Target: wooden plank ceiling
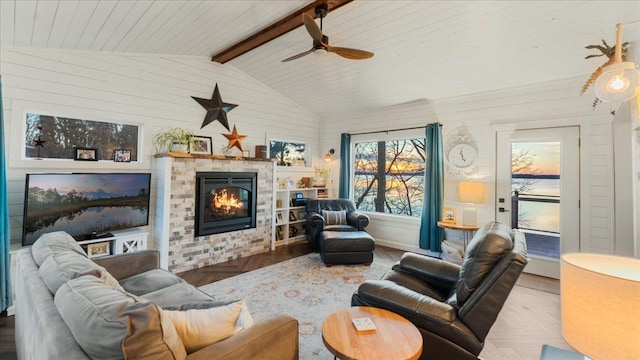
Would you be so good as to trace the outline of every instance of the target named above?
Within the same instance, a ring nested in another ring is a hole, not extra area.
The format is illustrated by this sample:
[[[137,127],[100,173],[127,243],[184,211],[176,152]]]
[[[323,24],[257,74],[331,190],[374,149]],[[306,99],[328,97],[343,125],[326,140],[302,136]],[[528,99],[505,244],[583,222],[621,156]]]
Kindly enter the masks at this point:
[[[281,60],[311,48],[312,41],[304,27],[299,27],[228,61],[222,66],[233,66],[320,116],[328,116],[332,113],[393,105],[423,99],[439,99],[572,78],[586,78],[602,59],[583,60],[590,52],[583,47],[604,39],[613,44],[616,23],[640,19],[640,1],[454,1],[355,0],[330,12],[324,21],[324,31],[332,45],[362,49],[376,53],[373,58],[360,61],[348,60],[331,53],[321,57],[311,55],[286,63]],[[262,0],[240,1],[180,0],[145,0],[125,1],[103,0],[1,0],[0,5],[0,46],[69,49],[166,55],[196,56],[210,58],[300,9],[313,9],[311,0]],[[623,40],[632,43],[632,57],[639,59],[640,26],[623,30]]]

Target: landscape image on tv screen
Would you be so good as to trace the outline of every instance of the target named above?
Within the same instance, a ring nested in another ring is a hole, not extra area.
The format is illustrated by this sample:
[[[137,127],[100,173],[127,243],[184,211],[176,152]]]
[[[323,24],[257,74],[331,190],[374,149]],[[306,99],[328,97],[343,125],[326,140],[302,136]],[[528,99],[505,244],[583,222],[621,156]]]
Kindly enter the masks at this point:
[[[92,238],[111,231],[148,225],[150,190],[150,173],[69,173],[67,174],[27,174],[24,206],[23,245],[31,245],[44,233],[56,231],[65,231],[79,241]]]

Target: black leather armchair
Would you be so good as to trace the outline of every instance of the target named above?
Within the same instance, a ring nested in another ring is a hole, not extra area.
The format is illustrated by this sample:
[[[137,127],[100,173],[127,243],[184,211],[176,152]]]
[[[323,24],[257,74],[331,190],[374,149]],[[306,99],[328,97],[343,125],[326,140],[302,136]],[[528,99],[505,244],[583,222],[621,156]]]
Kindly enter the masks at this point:
[[[405,317],[420,329],[425,345],[421,359],[476,359],[484,345],[484,341],[516,281],[527,263],[526,241],[523,234],[501,223],[491,222],[480,228],[467,247],[462,265],[460,266],[437,259],[406,252],[399,262],[379,280],[365,281],[352,297],[352,306],[371,306],[386,309]]]
[[[319,250],[319,242],[321,231],[364,231],[365,227],[369,224],[370,218],[365,214],[357,211],[354,201],[350,199],[311,199],[306,204],[306,219],[305,234],[310,246],[314,250]],[[322,215],[322,210],[335,211],[346,210],[346,224],[342,224],[326,225],[325,219]]]

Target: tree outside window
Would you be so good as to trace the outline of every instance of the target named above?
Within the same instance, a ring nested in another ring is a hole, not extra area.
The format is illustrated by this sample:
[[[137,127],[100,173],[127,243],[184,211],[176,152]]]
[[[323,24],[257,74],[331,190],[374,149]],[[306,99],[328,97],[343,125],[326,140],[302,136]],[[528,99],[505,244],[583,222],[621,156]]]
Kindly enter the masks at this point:
[[[361,142],[355,144],[354,183],[353,190],[356,206],[359,210],[417,217],[421,216],[424,193],[425,147],[425,138],[415,138],[389,141]]]

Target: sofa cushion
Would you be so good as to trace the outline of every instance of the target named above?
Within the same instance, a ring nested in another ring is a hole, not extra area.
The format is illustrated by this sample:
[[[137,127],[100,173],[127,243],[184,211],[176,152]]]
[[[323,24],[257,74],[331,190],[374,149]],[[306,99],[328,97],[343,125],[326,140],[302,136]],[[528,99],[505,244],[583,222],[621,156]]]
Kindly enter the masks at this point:
[[[233,335],[240,331],[253,325],[253,320],[249,313],[244,300],[241,300],[230,304],[206,309],[195,309],[184,311],[179,311],[163,310],[164,314],[171,320],[186,349],[187,353],[192,353],[206,346],[210,345]]]
[[[55,294],[62,285],[68,281],[84,275],[92,275],[100,278],[103,282],[109,286],[119,290],[123,290],[116,279],[111,276],[106,270],[89,259],[71,251],[52,254],[47,257],[39,268],[39,274],[45,284],[51,293]]]
[[[322,215],[325,220],[325,224],[328,225],[342,225],[347,223],[346,218],[346,210],[332,211],[326,210],[322,210]]]
[[[181,304],[190,303],[212,301],[211,297],[185,282],[182,282],[142,295],[146,299],[163,308],[174,306],[180,306]]]
[[[87,257],[86,253],[73,237],[72,237],[67,233],[63,231],[53,232],[44,234],[38,238],[31,248],[32,255],[37,265],[41,266],[44,261],[51,255],[71,251],[83,256]]]
[[[130,277],[120,280],[120,285],[127,291],[135,295],[142,295],[180,283],[185,282],[180,278],[162,269],[155,269],[140,273]]]
[[[99,279],[93,276],[81,276],[62,285],[54,298],[55,305],[79,345],[90,358],[95,359],[186,359],[185,349],[172,323],[157,306],[133,295],[108,287]]]

